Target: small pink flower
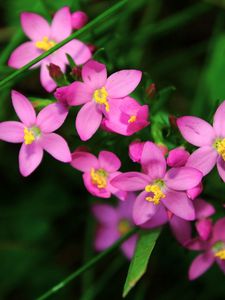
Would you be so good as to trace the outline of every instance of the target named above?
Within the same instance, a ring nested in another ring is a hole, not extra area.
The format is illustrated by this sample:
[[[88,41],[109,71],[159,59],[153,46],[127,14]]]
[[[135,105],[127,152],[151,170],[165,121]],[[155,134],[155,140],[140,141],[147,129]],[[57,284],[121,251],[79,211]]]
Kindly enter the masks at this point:
[[[64,7],[56,12],[53,18],[51,25],[42,17],[38,14],[25,12],[21,13],[21,23],[23,31],[30,40],[30,41],[24,43],[14,50],[10,57],[8,64],[12,67],[18,69],[48,50],[61,41],[69,36],[72,32],[71,14],[68,7]],[[56,84],[49,74],[47,66],[51,63],[59,66],[63,72],[65,71],[67,62],[66,53],[72,56],[75,62],[79,65],[84,63],[91,58],[91,53],[89,49],[85,44],[78,40],[74,39],[61,48],[38,63],[34,66],[36,67],[40,66],[41,68],[40,78],[42,86],[49,92],[53,91],[56,87]]]
[[[12,104],[21,122],[12,121],[0,122],[0,140],[1,140],[13,143],[23,143],[19,153],[19,167],[20,171],[23,176],[28,176],[37,168],[41,161],[43,156],[43,149],[56,159],[63,162],[71,162],[71,153],[65,140],[57,134],[52,132],[56,130],[62,125],[68,113],[68,111],[62,104],[58,103],[51,104],[44,108],[37,116],[33,107],[27,98],[15,91],[12,91]]]
[[[84,105],[79,112],[76,119],[76,128],[79,135],[82,140],[85,141],[91,138],[100,126],[104,114],[110,114],[111,109],[110,102],[112,105],[114,101],[118,101],[127,96],[137,87],[141,79],[142,73],[137,70],[123,70],[115,73],[107,78],[107,73],[105,65],[93,60],[91,60],[82,67],[82,76],[83,82],[79,82],[77,81],[68,86],[59,88],[55,91],[55,97],[62,102],[67,102],[70,106]]]
[[[84,26],[85,26],[88,21],[88,17],[86,13],[82,11],[77,11],[73,13],[72,13],[71,17],[72,21],[72,28],[76,30],[80,29]]]
[[[95,240],[95,247],[97,251],[101,251],[106,249],[112,245],[121,237],[125,234],[129,232],[134,226],[132,219],[132,210],[135,198],[135,193],[129,193],[125,202],[120,201],[117,207],[113,207],[109,205],[105,204],[96,204],[92,206],[92,211],[98,222]],[[134,235],[131,237],[122,244],[121,249],[127,258],[131,259],[133,255],[137,239],[137,235]]]
[[[188,220],[195,220],[195,213],[192,201],[187,197],[186,192],[189,189],[199,184],[202,178],[202,173],[194,168],[187,167],[173,168],[166,172],[166,161],[160,149],[153,142],[146,142],[143,149],[141,160],[141,162],[143,173],[137,172],[129,172],[119,175],[112,180],[111,179],[111,184],[117,188],[124,191],[138,191],[143,190],[136,200],[134,205],[133,216],[135,224],[140,225],[146,222],[152,218],[161,206],[165,206],[169,211],[183,219]]]
[[[212,265],[215,261],[225,274],[225,218],[221,218],[216,222],[214,226],[209,222],[204,221],[204,224],[201,224],[202,229],[197,229],[200,230],[201,234],[199,237],[195,238],[188,243],[186,247],[192,250],[203,251],[203,254],[198,255],[194,260],[191,265],[189,269],[189,280],[193,280],[197,278],[207,271]]]
[[[180,131],[184,138],[190,143],[200,148],[191,154],[188,160],[186,165],[199,169],[204,175],[208,174],[213,168],[217,163],[217,168],[220,176],[225,183],[225,100],[218,108],[214,116],[213,126],[201,119],[196,117],[186,116],[182,117],[177,120],[177,124]]]
[[[124,200],[126,196],[126,193],[121,191],[114,187],[110,184],[110,180],[119,174],[118,170],[122,164],[119,159],[114,153],[107,151],[101,151],[97,159],[93,154],[83,151],[75,151],[72,155],[72,159],[71,164],[74,168],[83,172],[83,176],[84,184],[88,191],[93,195],[102,198],[110,198],[112,193],[122,200]]]
[[[147,105],[142,106],[134,99],[130,97],[125,97],[119,104],[115,101],[109,101],[110,111],[106,117],[103,121],[104,127],[112,132],[116,132],[117,133],[125,136],[129,136],[139,131],[149,125],[148,116],[149,113]]]

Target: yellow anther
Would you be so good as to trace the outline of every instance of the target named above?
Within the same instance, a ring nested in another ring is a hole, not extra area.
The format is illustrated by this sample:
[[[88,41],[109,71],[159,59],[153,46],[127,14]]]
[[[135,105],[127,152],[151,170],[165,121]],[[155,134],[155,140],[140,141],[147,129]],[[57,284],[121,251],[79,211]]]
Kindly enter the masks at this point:
[[[221,249],[223,250],[220,250],[214,253],[215,257],[216,257],[222,260],[225,260],[225,249]]]
[[[158,205],[159,204],[161,199],[166,197],[165,196],[165,195],[161,190],[159,186],[155,184],[156,185],[148,185],[145,187],[145,191],[149,193],[152,193],[153,195],[153,197],[149,196],[148,195],[145,199],[150,202],[152,202],[156,205]]]
[[[224,161],[225,161],[225,137],[224,139],[220,139],[216,140],[216,143],[215,141],[214,146],[219,154],[221,155]]]
[[[105,105],[105,108],[108,113],[110,109],[110,107],[107,99],[108,95],[108,94],[105,88],[106,87],[103,87],[99,89],[94,91],[93,97],[96,103],[102,104]]]
[[[35,136],[32,130],[30,130],[27,128],[25,128],[24,131],[24,141],[26,145],[32,144],[35,139]]]
[[[118,225],[118,230],[121,235],[123,235],[127,233],[131,230],[131,225],[129,221],[125,219],[124,219],[120,221]]]
[[[96,170],[93,168],[91,168],[91,174],[90,172],[91,178],[92,183],[98,187],[99,189],[104,188],[107,186],[107,179],[108,175],[106,171],[104,169],[100,169]]]
[[[128,123],[132,123],[135,122],[137,117],[134,115],[130,116],[130,117],[128,121]]]
[[[47,51],[52,48],[52,47],[56,45],[56,44],[53,40],[49,40],[49,38],[45,36],[42,41],[37,41],[35,44],[36,48],[40,49],[44,51]]]

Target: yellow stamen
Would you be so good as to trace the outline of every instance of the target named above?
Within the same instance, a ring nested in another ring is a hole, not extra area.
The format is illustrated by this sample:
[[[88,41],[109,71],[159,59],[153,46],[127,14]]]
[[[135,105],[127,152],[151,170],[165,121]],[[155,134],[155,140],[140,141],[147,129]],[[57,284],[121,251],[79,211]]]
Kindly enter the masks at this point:
[[[225,260],[225,249],[221,249],[223,250],[220,250],[215,253],[214,252],[214,256],[222,260]]]
[[[129,221],[125,219],[124,219],[120,221],[118,225],[118,230],[121,235],[123,235],[127,233],[131,230],[131,225]]]
[[[35,139],[35,136],[32,130],[30,130],[27,128],[25,128],[24,131],[24,141],[26,145],[32,144]]]
[[[56,45],[56,44],[53,40],[49,40],[49,38],[45,36],[42,41],[37,41],[35,44],[35,46],[39,49],[44,50],[42,51],[47,51],[52,48],[52,47]]]
[[[147,201],[152,202],[156,205],[158,205],[159,204],[161,199],[166,197],[165,196],[165,195],[161,190],[159,186],[155,184],[156,185],[148,185],[145,187],[145,191],[151,193],[153,193],[153,197],[149,196],[145,198]]]
[[[94,91],[93,97],[96,103],[97,103],[105,105],[105,108],[108,113],[110,109],[109,104],[107,98],[108,94],[105,88],[106,87],[103,87],[99,89]]]
[[[107,179],[108,175],[106,171],[103,169],[99,169],[95,171],[95,169],[93,168],[91,168],[91,179],[92,183],[98,187],[99,189],[104,188],[107,186]]]
[[[215,141],[214,146],[219,154],[221,155],[224,161],[225,161],[225,138],[223,139],[219,139]]]
[[[128,121],[128,123],[132,123],[135,122],[137,117],[134,115],[130,116],[130,117]]]

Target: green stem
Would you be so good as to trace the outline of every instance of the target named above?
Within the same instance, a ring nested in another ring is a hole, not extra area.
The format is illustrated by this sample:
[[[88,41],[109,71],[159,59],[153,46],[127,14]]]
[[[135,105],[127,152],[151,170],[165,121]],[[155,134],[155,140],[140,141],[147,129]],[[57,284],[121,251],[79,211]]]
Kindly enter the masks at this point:
[[[11,74],[2,80],[0,82],[0,87],[2,87],[8,83],[10,81],[17,77],[22,73],[27,70],[34,65],[54,52],[75,38],[76,38],[93,27],[105,18],[107,18],[118,10],[128,2],[128,0],[122,0],[107,10],[105,11],[93,20],[91,21],[85,26],[79,30],[73,33],[68,37],[62,41],[57,44],[53,47],[22,67]]]
[[[57,284],[41,296],[36,299],[37,300],[44,300],[56,293],[67,285],[76,278],[86,271],[92,267],[99,261],[117,248],[126,240],[138,231],[138,228],[135,228],[129,232],[121,238],[110,247],[93,258],[80,268],[71,274],[59,283]]]

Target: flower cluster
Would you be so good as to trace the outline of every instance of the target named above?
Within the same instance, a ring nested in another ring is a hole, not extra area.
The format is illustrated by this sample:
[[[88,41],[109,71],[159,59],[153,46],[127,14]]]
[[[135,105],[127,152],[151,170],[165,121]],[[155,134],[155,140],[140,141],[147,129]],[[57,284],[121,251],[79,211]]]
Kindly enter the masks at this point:
[[[108,76],[105,64],[92,59],[91,50],[82,41],[72,40],[34,66],[41,68],[41,83],[48,92],[54,91],[55,102],[43,108],[37,115],[30,101],[18,92],[12,90],[12,103],[20,122],[8,121],[0,123],[0,139],[12,143],[22,143],[19,155],[19,168],[22,176],[28,176],[37,168],[42,159],[44,150],[61,162],[68,163],[75,169],[82,172],[84,184],[88,192],[95,197],[106,199],[113,196],[120,200],[116,207],[109,204],[93,204],[92,211],[98,223],[96,234],[95,247],[100,251],[108,247],[135,226],[148,230],[168,223],[173,233],[180,244],[191,250],[199,250],[204,252],[195,259],[189,270],[189,279],[195,279],[203,273],[216,261],[224,273],[225,271],[225,218],[218,219],[214,226],[209,218],[215,211],[214,207],[199,197],[203,190],[202,180],[216,165],[221,178],[225,183],[225,100],[217,109],[212,126],[200,118],[187,116],[178,118],[177,125],[181,134],[187,142],[199,148],[191,153],[180,145],[169,152],[152,141],[133,141],[129,146],[129,155],[134,164],[140,164],[140,171],[121,172],[121,161],[115,153],[100,149],[97,157],[86,148],[78,147],[72,154],[67,143],[62,137],[53,132],[62,126],[69,113],[71,107],[82,105],[76,117],[75,125],[77,133],[82,141],[88,141],[100,129],[107,132],[128,136],[138,132],[149,125],[149,106],[140,104],[132,94],[142,80],[142,72],[134,69],[120,70]],[[23,31],[30,40],[19,46],[12,54],[9,60],[9,65],[15,68],[19,68],[68,37],[72,31],[81,28],[89,20],[83,12],[71,13],[68,7],[64,7],[54,15],[51,25],[42,17],[33,13],[22,13],[21,20]],[[63,86],[57,86],[57,82],[51,76],[49,64],[57,65],[55,72],[66,73],[67,57],[68,53],[76,64],[80,66],[78,79]],[[132,257],[138,236],[134,235],[122,244],[122,250],[128,258]],[[192,238],[192,221],[194,221],[198,237]]]

